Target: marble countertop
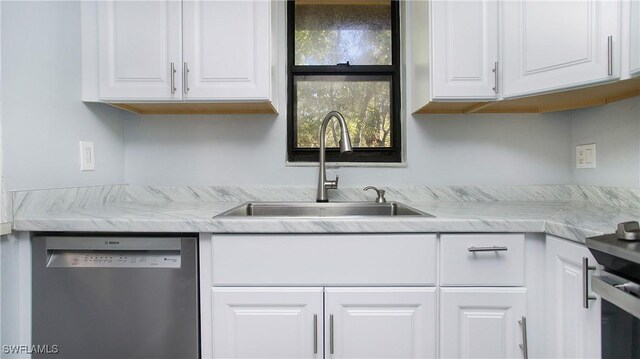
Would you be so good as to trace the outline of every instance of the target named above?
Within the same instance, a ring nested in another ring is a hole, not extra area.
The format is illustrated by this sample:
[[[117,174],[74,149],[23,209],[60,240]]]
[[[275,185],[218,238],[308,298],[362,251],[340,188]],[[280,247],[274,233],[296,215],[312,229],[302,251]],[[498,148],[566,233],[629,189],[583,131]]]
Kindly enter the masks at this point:
[[[583,243],[586,237],[613,232],[617,223],[640,218],[640,208],[624,208],[581,201],[565,201],[506,201],[472,202],[403,202],[408,205],[436,216],[436,218],[391,217],[359,218],[217,218],[213,217],[240,204],[239,202],[192,201],[127,201],[94,205],[53,211],[34,212],[14,217],[13,228],[17,231],[165,232],[263,233],[360,233],[385,232],[389,233],[412,232],[543,232]]]

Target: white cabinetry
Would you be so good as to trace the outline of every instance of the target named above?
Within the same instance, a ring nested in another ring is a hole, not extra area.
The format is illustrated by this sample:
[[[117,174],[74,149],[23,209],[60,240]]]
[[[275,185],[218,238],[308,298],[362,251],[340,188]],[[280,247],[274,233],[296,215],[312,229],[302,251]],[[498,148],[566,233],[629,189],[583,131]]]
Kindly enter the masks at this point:
[[[436,336],[437,324],[435,288],[327,288],[325,295],[325,354],[327,358],[430,358],[436,356]]]
[[[194,100],[225,99],[230,100],[268,100],[270,96],[270,50],[271,46],[270,29],[270,1],[244,1],[185,1],[183,6],[184,16],[183,24],[184,69],[189,69],[185,75],[185,99]]]
[[[82,2],[82,67],[83,101],[106,102],[138,113],[162,113],[163,109],[174,113],[274,113],[276,93],[276,64],[273,60],[277,41],[273,39],[278,29],[279,11],[283,11],[285,4],[277,1],[249,0],[223,0],[219,1],[197,0],[163,0],[153,1],[96,0]]]
[[[441,288],[441,318],[440,339],[441,357],[446,358],[518,358],[524,356],[520,347],[523,343],[524,333],[524,327],[519,323],[526,314],[526,290],[522,288]]]
[[[523,234],[441,234],[440,255],[441,270],[440,275],[440,355],[444,358],[512,358],[521,357],[526,347],[525,335],[526,329],[526,295],[524,265],[525,238]]]
[[[546,253],[546,268],[547,272],[546,285],[548,296],[547,302],[548,306],[547,333],[548,353],[551,357],[574,358],[600,358],[600,335],[601,329],[600,316],[600,298],[590,291],[590,278],[594,272],[583,267],[583,258],[587,258],[590,266],[596,266],[596,262],[586,247],[552,236],[547,236]],[[583,307],[585,294],[597,299],[588,301],[588,308]],[[586,274],[588,279],[585,293],[584,280]]]
[[[433,23],[431,28],[432,98],[436,100],[467,99],[498,99],[498,75],[495,71],[499,71],[498,54],[499,37],[498,32],[498,2],[494,0],[478,0],[474,1],[431,1],[431,19]]]
[[[630,18],[630,34],[629,38],[630,44],[629,48],[630,52],[630,71],[631,75],[635,76],[640,75],[640,1],[632,0],[630,6],[631,17]]]
[[[151,100],[160,101],[181,99],[180,89],[170,91],[176,77],[171,71],[172,67],[181,66],[182,59],[181,48],[181,3],[177,1],[164,0],[160,1],[101,1],[98,5],[99,83],[100,98],[107,100]]]
[[[213,288],[213,354],[214,358],[322,358],[322,331],[323,299],[322,288]]]
[[[569,1],[557,1],[514,0],[504,2],[504,32],[503,45],[504,67],[504,97],[508,98],[593,84],[600,82],[613,80],[619,77],[620,29],[620,5],[618,1],[583,0]]]
[[[436,307],[435,288],[326,288],[323,299],[323,288],[270,288],[262,287],[226,288],[214,287],[212,292],[213,344],[213,358],[326,358],[423,358],[436,356]]]

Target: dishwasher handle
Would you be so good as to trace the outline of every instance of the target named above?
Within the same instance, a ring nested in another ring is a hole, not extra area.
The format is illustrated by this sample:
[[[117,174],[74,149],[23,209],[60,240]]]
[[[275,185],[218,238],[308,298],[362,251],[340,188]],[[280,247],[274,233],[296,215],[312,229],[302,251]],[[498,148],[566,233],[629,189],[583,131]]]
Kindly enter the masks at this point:
[[[46,251],[56,250],[73,251],[170,251],[181,251],[181,237],[165,237],[135,236],[128,237],[102,236],[50,236],[44,238],[46,242]]]

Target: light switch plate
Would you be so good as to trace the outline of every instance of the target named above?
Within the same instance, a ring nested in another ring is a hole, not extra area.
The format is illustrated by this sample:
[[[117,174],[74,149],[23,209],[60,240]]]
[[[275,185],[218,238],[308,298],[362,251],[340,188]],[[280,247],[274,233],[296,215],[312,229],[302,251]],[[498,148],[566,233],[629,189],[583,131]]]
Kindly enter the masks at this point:
[[[80,161],[81,165],[80,167],[81,171],[95,171],[95,160],[94,143],[89,141],[80,141]]]
[[[585,144],[576,146],[576,168],[596,168],[596,144]]]

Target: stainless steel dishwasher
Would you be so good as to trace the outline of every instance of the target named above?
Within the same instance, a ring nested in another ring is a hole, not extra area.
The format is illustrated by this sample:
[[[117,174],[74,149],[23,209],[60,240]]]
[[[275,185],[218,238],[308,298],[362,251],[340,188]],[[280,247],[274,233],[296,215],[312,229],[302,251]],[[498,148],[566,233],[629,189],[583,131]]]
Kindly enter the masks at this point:
[[[56,357],[69,358],[198,358],[200,353],[199,336],[198,258],[197,235],[128,235],[43,235],[34,237],[32,245],[32,344],[58,351]],[[33,354],[34,358],[51,356]]]

